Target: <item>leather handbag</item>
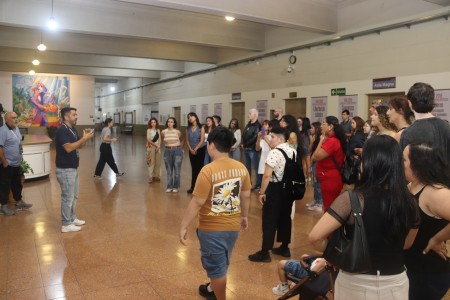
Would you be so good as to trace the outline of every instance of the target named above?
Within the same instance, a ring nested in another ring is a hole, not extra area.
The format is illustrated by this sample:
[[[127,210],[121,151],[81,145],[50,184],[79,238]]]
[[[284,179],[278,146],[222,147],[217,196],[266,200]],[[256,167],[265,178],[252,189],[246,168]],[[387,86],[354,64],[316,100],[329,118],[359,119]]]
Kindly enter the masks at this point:
[[[354,218],[353,232],[346,230],[349,227],[344,224],[339,228],[333,232],[329,240],[326,248],[324,252],[323,257],[330,263],[341,270],[352,273],[368,273],[371,269],[371,261],[368,243],[363,222],[361,207],[357,195],[353,190],[349,191],[351,206],[351,214]]]

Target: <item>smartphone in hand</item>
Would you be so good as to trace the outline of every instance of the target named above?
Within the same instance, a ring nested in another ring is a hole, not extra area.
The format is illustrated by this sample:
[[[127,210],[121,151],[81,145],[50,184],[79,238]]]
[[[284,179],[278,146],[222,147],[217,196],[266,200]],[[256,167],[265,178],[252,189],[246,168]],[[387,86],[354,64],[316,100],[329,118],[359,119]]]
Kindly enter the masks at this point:
[[[262,137],[263,136],[267,135],[266,134],[266,128],[263,127],[261,130]]]

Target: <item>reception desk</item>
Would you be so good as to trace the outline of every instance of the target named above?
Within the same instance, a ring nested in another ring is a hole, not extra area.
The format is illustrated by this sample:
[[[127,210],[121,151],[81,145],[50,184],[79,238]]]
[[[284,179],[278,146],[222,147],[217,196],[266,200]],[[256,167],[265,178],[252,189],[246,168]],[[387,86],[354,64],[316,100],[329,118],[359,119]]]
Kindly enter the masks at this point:
[[[34,173],[25,174],[25,179],[37,178],[49,175],[51,170],[50,147],[52,140],[46,135],[24,135],[24,138],[22,142],[23,150],[23,158],[30,166],[33,169]]]

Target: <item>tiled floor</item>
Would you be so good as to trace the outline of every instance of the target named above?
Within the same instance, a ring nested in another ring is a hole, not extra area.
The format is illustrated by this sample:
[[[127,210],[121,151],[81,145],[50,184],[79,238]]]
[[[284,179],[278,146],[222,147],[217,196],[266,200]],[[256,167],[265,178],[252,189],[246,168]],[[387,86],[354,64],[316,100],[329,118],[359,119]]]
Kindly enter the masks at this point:
[[[190,198],[186,192],[190,182],[190,165],[187,155],[183,162],[181,191],[177,194],[165,194],[165,171],[163,166],[162,182],[148,185],[144,153],[144,137],[121,136],[120,141],[112,146],[120,170],[126,172],[125,176],[117,180],[109,168],[105,168],[102,180],[94,181],[92,177],[98,157],[98,140],[90,142],[80,153],[80,192],[77,208],[78,217],[87,221],[81,232],[60,234],[60,189],[53,171],[49,178],[24,183],[24,199],[34,205],[30,211],[22,211],[11,217],[0,216],[0,299],[203,299],[197,292],[198,285],[207,280],[199,259],[199,247],[195,232],[195,223],[191,228],[187,247],[181,245],[178,240],[179,223]],[[259,249],[261,241],[261,207],[253,193],[250,214],[250,229],[240,235],[234,251],[228,277],[228,299],[277,299],[271,292],[271,287],[277,284],[276,263],[280,257],[274,256],[272,263],[250,263],[246,256]],[[321,214],[306,211],[304,205],[311,200],[311,187],[305,199],[297,203],[293,227],[292,255],[296,258],[312,249],[306,240],[307,234]]]

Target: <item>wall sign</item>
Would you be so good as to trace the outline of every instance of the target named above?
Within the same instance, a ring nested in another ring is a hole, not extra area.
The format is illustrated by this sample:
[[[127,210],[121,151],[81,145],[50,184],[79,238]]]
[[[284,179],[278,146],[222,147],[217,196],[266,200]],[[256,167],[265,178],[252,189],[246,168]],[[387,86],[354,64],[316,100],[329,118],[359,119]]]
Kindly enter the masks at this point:
[[[232,93],[232,100],[241,100],[241,93],[239,92],[237,93]]]
[[[346,95],[346,89],[344,88],[334,88],[336,89],[331,89],[331,96],[344,95]]]
[[[436,104],[432,112],[435,116],[448,121],[450,122],[450,90],[435,90],[435,102]]]
[[[325,96],[323,97],[312,97],[311,99],[312,107],[311,111],[312,111],[311,117],[311,121],[313,122],[317,121],[322,123],[323,119],[327,116],[327,97]]]
[[[350,117],[356,116],[357,114],[358,95],[347,95],[345,96],[339,96],[339,113],[340,113],[344,110],[348,110],[350,113]]]
[[[396,86],[396,77],[390,77],[386,78],[381,78],[373,79],[373,89],[384,89],[395,88]]]

